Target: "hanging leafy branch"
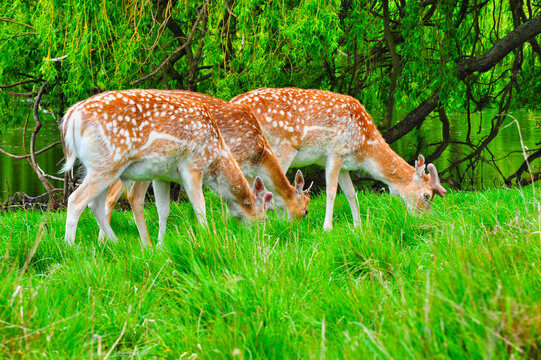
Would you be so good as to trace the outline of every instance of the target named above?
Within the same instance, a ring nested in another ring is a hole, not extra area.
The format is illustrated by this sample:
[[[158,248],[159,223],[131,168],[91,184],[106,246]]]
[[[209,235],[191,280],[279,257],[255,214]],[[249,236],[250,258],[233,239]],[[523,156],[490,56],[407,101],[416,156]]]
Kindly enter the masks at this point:
[[[470,113],[491,105],[506,113],[511,106],[537,106],[541,101],[541,49],[538,42],[541,29],[541,8],[534,4],[513,0],[508,3],[483,1],[375,1],[344,0],[339,2],[304,1],[299,3],[264,0],[245,2],[237,1],[137,0],[121,5],[113,1],[44,0],[37,3],[17,2],[0,4],[0,111],[3,126],[21,121],[25,114],[44,115],[36,103],[36,95],[41,94],[40,103],[61,117],[68,106],[98,92],[135,86],[151,88],[181,88],[195,90],[227,99],[239,93],[263,86],[317,88],[346,93],[358,98],[373,114],[382,114],[384,135],[389,144],[408,137],[425,124],[429,115],[436,114],[443,127],[441,140],[435,140],[431,160],[435,162],[449,144],[465,147],[465,156],[445,169],[449,174],[457,172],[460,164],[483,161],[482,154],[498,133],[503,118],[494,117],[489,135],[475,143],[471,141],[472,126]],[[463,145],[451,136],[454,132],[446,114],[455,111],[467,111],[467,140]],[[407,111],[404,117],[393,114],[396,107]],[[457,176],[462,179],[466,173],[462,170]]]

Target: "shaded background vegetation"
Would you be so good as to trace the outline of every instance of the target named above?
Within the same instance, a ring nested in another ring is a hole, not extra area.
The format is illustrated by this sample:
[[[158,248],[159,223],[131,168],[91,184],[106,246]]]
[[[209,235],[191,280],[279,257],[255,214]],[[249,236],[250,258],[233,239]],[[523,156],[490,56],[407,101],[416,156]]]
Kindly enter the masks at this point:
[[[449,145],[464,147],[463,156],[440,170],[442,177],[456,186],[482,161],[487,147],[498,133],[510,108],[539,108],[541,96],[541,7],[529,0],[489,1],[474,0],[374,1],[242,1],[224,0],[202,1],[162,0],[106,1],[44,0],[37,3],[30,1],[3,2],[0,6],[0,122],[5,126],[22,123],[28,116],[39,124],[40,118],[54,127],[69,106],[97,92],[137,87],[152,88],[189,89],[228,99],[237,94],[259,87],[295,87],[324,89],[349,94],[359,99],[376,117],[379,128],[390,144],[405,136],[415,136],[428,116],[441,123],[441,134],[424,150],[429,162],[436,160]],[[484,136],[473,138],[477,124],[471,121],[471,114],[488,107],[497,109]],[[465,112],[467,121],[458,125],[466,130],[466,140],[454,139],[448,113]],[[515,173],[505,179],[509,185],[516,181],[531,182],[540,177],[540,173],[528,172],[526,161]],[[31,140],[25,152],[39,175],[39,170]],[[531,162],[540,161],[540,143],[526,154]],[[30,119],[29,139],[39,131]],[[416,149],[405,156],[408,161],[416,155]],[[39,178],[45,183],[51,178],[42,173]],[[51,196],[54,185],[45,186]]]

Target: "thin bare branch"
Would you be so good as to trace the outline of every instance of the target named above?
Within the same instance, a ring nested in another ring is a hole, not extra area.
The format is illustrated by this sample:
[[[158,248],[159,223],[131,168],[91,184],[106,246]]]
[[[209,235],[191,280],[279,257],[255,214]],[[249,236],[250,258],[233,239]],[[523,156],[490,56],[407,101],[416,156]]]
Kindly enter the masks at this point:
[[[234,14],[232,11],[231,5],[229,4],[227,0],[223,0],[225,5],[226,5],[227,10],[230,16],[232,16],[236,18],[238,18],[238,15]]]
[[[59,57],[53,58],[45,58],[44,56],[43,61],[53,62],[57,62],[65,59],[69,56],[68,55],[64,55]]]
[[[18,97],[22,97],[31,98],[33,97],[33,93],[31,92],[23,93],[11,92],[7,92],[8,95]]]
[[[35,35],[38,33],[36,32],[24,32],[22,33],[13,35],[6,38],[1,38],[0,41],[9,41],[9,40],[21,37]]]
[[[25,84],[30,83],[37,83],[41,81],[42,81],[42,76],[41,74],[38,78],[34,79],[27,80],[21,81],[7,85],[0,85],[0,89],[5,89],[14,87]]]
[[[40,88],[35,100],[33,107],[33,116],[36,124],[32,132],[30,144],[30,162],[32,167],[38,176],[38,177],[44,186],[49,196],[49,203],[48,208],[57,208],[57,203],[53,192],[53,188],[54,188],[44,175],[43,170],[39,166],[37,162],[36,157],[35,145],[36,137],[42,126],[42,124],[39,118],[39,110],[41,99],[43,95],[45,88],[48,83],[45,81]]]
[[[49,179],[51,179],[57,181],[64,181],[64,178],[62,178],[48,174],[44,173],[43,176]]]
[[[186,47],[191,44],[192,39],[196,29],[200,22],[204,13],[208,6],[209,0],[207,0],[200,11],[196,20],[185,43],[171,53],[157,68],[150,73],[137,80],[131,82],[130,84],[133,85],[137,84],[143,81],[156,75],[163,67],[167,65],[172,58]]]
[[[15,155],[8,152],[1,148],[0,147],[0,152],[9,157],[16,159],[25,159],[30,158],[30,154],[24,155]],[[61,141],[57,141],[35,152],[35,155],[38,155],[56,146],[61,144]]]
[[[19,22],[10,18],[4,17],[0,17],[0,21],[13,23],[19,25],[27,27],[33,30],[35,30],[36,29],[32,26],[21,22]]]

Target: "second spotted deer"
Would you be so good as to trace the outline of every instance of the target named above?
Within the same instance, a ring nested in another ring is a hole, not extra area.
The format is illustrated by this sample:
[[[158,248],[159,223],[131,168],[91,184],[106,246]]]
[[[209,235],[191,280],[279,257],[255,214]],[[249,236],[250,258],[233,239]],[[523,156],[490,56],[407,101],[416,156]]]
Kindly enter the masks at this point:
[[[156,180],[155,194],[157,202],[167,201],[164,183],[171,181],[183,183],[199,221],[205,224],[205,203],[202,190],[203,181],[226,201],[232,214],[252,221],[266,217],[266,209],[272,197],[272,193],[266,191],[260,179],[256,178],[253,191],[249,186],[240,169],[224,142],[215,123],[206,106],[153,90],[127,90],[101,93],[74,105],[68,110],[62,121],[61,128],[66,157],[65,171],[72,169],[77,157],[86,169],[84,181],[70,196],[68,202],[65,239],[70,245],[74,242],[77,224],[82,211],[89,206],[99,224],[101,232],[110,239],[117,240],[105,216],[105,201],[110,184],[119,179],[142,181],[140,186],[149,185],[145,181]],[[149,245],[150,241],[143,218],[136,216],[136,221],[143,243]],[[142,208],[142,198],[131,201]]]
[[[248,106],[231,103],[211,96],[189,91],[179,90],[157,90],[155,91],[166,96],[176,96],[182,99],[201,103],[208,107],[209,111],[217,123],[220,132],[225,142],[244,175],[248,178],[254,178],[260,176],[269,189],[275,194],[278,206],[285,208],[292,218],[300,219],[308,213],[309,198],[308,191],[303,189],[304,185],[304,180],[301,170],[297,171],[293,185],[290,184],[265,137],[254,115]],[[109,222],[112,211],[122,191],[122,185],[120,181],[112,183],[106,202],[106,212]],[[169,212],[169,202],[157,203],[159,216],[160,230],[158,238],[161,242],[164,232],[164,228]],[[128,200],[135,199],[141,199],[146,189],[145,184],[134,184],[128,193]],[[133,204],[134,213],[138,212],[137,217],[143,217],[142,209]],[[164,183],[165,189],[157,189],[169,193],[169,187]],[[154,183],[154,187],[163,185]]]
[[[276,89],[266,88],[251,91],[234,97],[231,102],[250,106],[260,124],[284,171],[291,167],[301,167],[313,164],[324,166],[326,176],[326,214],[324,224],[325,231],[332,229],[333,206],[338,183],[348,199],[353,215],[354,226],[360,225],[360,216],[354,187],[348,171],[363,169],[375,178],[387,184],[392,193],[401,197],[411,209],[428,209],[435,194],[443,197],[447,191],[440,184],[436,168],[432,163],[427,166],[429,174],[425,174],[424,158],[420,155],[414,168],[396,154],[385,141],[375,126],[369,114],[357,100],[349,96],[326,91],[289,88]]]

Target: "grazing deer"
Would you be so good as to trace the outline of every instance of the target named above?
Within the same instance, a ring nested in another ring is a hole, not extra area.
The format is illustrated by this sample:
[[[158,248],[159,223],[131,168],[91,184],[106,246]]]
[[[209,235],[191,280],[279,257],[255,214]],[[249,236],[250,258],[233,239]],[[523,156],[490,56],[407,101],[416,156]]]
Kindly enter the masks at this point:
[[[308,213],[308,207],[310,200],[307,190],[303,190],[304,182],[302,172],[298,170],[295,177],[294,186],[290,184],[266,140],[256,119],[248,106],[235,104],[208,95],[182,90],[157,90],[155,91],[170,96],[174,95],[186,100],[202,103],[207,106],[214,119],[225,142],[244,175],[248,178],[254,178],[260,176],[269,189],[276,195],[278,205],[285,208],[292,218],[300,219]],[[132,199],[143,201],[147,185],[141,184],[134,184],[130,190],[128,197],[136,218],[143,217],[142,205],[131,204]],[[110,223],[112,211],[122,191],[122,184],[120,180],[111,185],[106,201],[106,216]],[[163,238],[167,219],[169,212],[169,202],[163,203],[157,202],[160,227],[158,238],[160,243]],[[166,191],[166,195],[169,196],[169,187],[157,191]]]
[[[149,180],[156,180],[156,202],[169,202],[169,198],[165,199],[164,182],[174,181],[183,183],[200,223],[206,223],[206,213],[202,187],[203,181],[226,201],[232,214],[252,221],[266,217],[266,208],[273,195],[265,190],[260,178],[256,178],[253,192],[221,137],[217,126],[205,105],[189,101],[154,90],[128,90],[101,93],[74,105],[68,110],[61,124],[61,131],[65,148],[66,162],[62,171],[70,171],[77,157],[88,171],[83,182],[69,197],[68,202],[65,239],[69,244],[73,244],[80,215],[87,205],[91,208],[103,234],[111,240],[117,239],[105,216],[105,201],[110,184],[119,179],[144,181],[135,186],[147,187]],[[135,218],[144,245],[151,245],[143,218]],[[142,204],[142,200],[132,199],[136,203]]]
[[[349,96],[333,93],[328,91],[288,88],[278,89],[267,88],[250,91],[232,98],[231,103],[244,104],[251,107],[284,172],[291,166],[298,167],[315,164],[325,167],[327,197],[324,230],[332,229],[333,206],[338,183],[346,195],[352,211],[354,226],[360,225],[360,216],[354,187],[349,174],[350,170],[364,169],[373,177],[387,184],[392,194],[400,196],[410,209],[429,209],[434,194],[444,197],[446,191],[440,184],[436,169],[432,163],[428,165],[428,175],[424,173],[425,167],[424,158],[420,155],[414,167],[408,164],[389,147],[373,123],[371,117],[357,100]]]
[[[284,207],[293,218],[300,219],[308,213],[308,206],[310,199],[307,194],[309,190],[303,190],[304,180],[301,170],[297,171],[295,178],[294,187],[290,184],[265,138],[257,121],[248,106],[231,103],[208,95],[182,90],[155,90],[164,94],[177,96],[183,99],[202,103],[207,106],[218,126],[220,132],[231,153],[239,165],[244,175],[248,178],[260,176],[271,191],[277,195],[277,202],[279,206]],[[114,207],[122,191],[122,186],[120,180],[111,185],[106,201],[106,214],[109,221]],[[166,222],[168,209],[157,209],[160,215],[160,224]],[[128,198],[143,196],[134,192],[143,190],[143,185],[131,189]],[[163,235],[161,231],[159,235],[159,241]]]

